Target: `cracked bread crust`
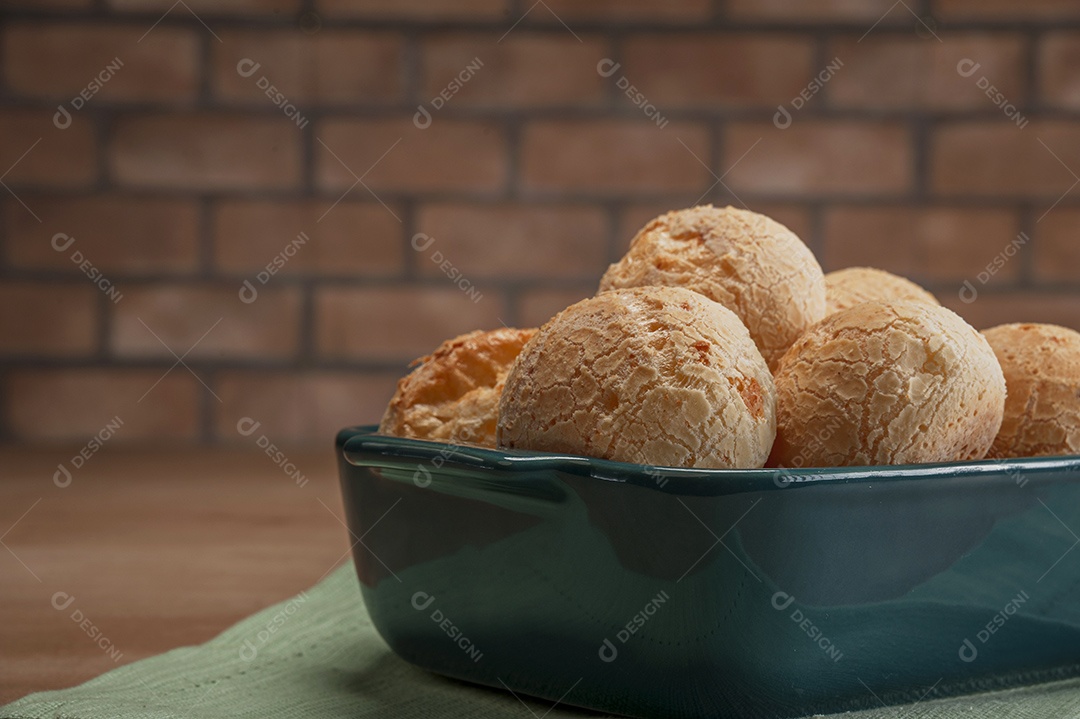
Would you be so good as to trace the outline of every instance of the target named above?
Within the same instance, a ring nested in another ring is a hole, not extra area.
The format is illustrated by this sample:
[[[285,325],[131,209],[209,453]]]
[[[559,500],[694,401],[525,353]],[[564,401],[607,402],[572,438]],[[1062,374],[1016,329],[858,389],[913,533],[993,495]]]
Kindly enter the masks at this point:
[[[510,366],[536,330],[502,328],[491,331],[476,331],[445,341],[430,355],[415,360],[410,366],[421,365],[398,382],[397,389],[386,410],[379,427],[380,433],[403,437],[494,447],[499,398]]]
[[[825,316],[825,283],[821,267],[805,244],[790,229],[766,216],[732,207],[720,208],[704,205],[663,214],[649,222],[634,238],[627,254],[604,273],[599,291],[644,286],[675,286],[696,291],[732,310],[744,322],[764,358],[772,367],[800,334]]]
[[[769,465],[779,467],[812,467],[893,465],[975,460],[984,458],[1001,426],[1007,392],[1003,372],[987,340],[951,310],[923,302],[868,302],[832,315],[802,336],[782,359],[777,370],[777,437]]]
[[[827,307],[826,316],[868,301],[914,301],[940,305],[935,296],[910,280],[876,268],[856,267],[836,271],[825,275]]]
[[[775,435],[775,392],[772,376],[743,324],[733,312],[701,295],[682,288],[646,287],[606,292],[574,304],[545,324],[525,347],[508,375],[499,410],[498,437],[499,447],[579,454],[646,465],[712,468],[759,468],[767,458]]]
[[[1002,366],[1008,390],[1004,421],[988,455],[993,458],[1013,458],[1043,456],[1080,455],[1080,333],[1058,326],[1042,324],[1013,324],[996,327],[983,333],[996,354]]]

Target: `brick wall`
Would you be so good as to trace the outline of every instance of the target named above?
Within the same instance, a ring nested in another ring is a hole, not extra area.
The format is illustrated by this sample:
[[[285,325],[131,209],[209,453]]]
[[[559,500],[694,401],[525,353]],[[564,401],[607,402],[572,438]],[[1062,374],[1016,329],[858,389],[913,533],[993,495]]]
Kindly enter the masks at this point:
[[[827,269],[865,263],[911,275],[978,326],[1023,319],[1080,325],[1080,123],[1080,4],[1072,0],[803,0],[543,0],[76,0],[8,0],[2,33],[0,328],[0,431],[6,440],[82,442],[119,416],[117,441],[250,442],[235,429],[239,418],[252,417],[271,440],[327,444],[340,425],[377,420],[403,364],[453,334],[479,327],[538,324],[568,303],[592,293],[605,264],[619,257],[636,228],[658,212],[700,201],[745,205],[783,220],[812,246]],[[965,281],[979,296],[970,304],[960,298]]]

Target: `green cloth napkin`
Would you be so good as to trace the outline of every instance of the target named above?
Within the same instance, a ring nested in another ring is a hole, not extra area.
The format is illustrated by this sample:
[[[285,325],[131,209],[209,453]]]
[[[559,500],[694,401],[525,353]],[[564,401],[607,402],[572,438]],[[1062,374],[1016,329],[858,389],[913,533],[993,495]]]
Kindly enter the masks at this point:
[[[233,719],[318,719],[371,717],[413,719],[448,717],[529,719],[602,716],[588,712],[458,682],[424,672],[396,657],[379,637],[364,608],[353,568],[349,563],[310,590],[249,617],[203,645],[183,648],[115,669],[78,687],[34,694],[0,708],[0,719]],[[960,717],[1006,719],[1075,719],[1080,717],[1080,678],[1045,685],[845,714],[852,719],[954,719]]]

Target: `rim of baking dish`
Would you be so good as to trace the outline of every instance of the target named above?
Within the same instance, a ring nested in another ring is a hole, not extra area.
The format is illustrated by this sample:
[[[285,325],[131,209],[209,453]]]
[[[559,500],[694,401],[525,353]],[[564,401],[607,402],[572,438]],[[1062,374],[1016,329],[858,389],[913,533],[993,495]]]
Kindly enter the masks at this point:
[[[527,477],[554,472],[637,486],[677,494],[710,495],[781,490],[838,483],[861,483],[953,479],[1010,476],[1019,485],[1043,477],[1059,481],[1068,472],[1071,481],[1080,481],[1080,456],[1046,457],[912,465],[819,468],[699,469],[642,465],[571,454],[496,449],[382,435],[374,425],[346,427],[337,434],[337,449],[349,464],[360,467],[413,471],[434,468],[441,472],[480,473],[519,481]]]

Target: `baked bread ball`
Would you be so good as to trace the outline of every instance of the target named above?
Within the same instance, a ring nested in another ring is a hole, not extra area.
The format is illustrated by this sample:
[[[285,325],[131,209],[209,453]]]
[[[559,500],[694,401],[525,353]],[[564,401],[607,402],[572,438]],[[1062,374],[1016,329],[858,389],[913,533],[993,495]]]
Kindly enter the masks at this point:
[[[1002,370],[987,340],[951,310],[922,302],[866,302],[829,317],[802,336],[782,359],[777,371],[777,437],[769,465],[779,467],[895,465],[973,460],[984,458],[1001,426],[1005,407],[1006,387]]]
[[[607,270],[600,283],[600,291],[641,286],[677,286],[696,291],[732,310],[746,325],[759,350],[771,367],[801,333],[825,316],[825,286],[823,272],[810,250],[793,232],[771,218],[746,210],[705,205],[667,213],[654,219],[636,234],[626,255]]]
[[[500,447],[577,454],[647,465],[712,468],[759,468],[767,459],[775,433],[774,380],[744,325],[732,311],[700,294],[682,288],[644,287],[606,292],[574,304],[545,324],[525,347],[508,376],[499,407],[498,442]]]
[[[866,301],[910,301],[925,302],[936,305],[940,304],[935,296],[912,281],[880,269],[861,267],[854,267],[825,274],[826,294],[826,317]]]
[[[1073,455],[1080,454],[1080,333],[1058,326],[1042,324],[1012,324],[993,328],[983,333],[996,354],[1002,366],[1008,390],[1003,423],[988,455],[994,458]]]
[[[417,359],[410,366],[421,365],[400,380],[379,426],[380,433],[403,437],[494,447],[499,398],[509,369],[518,354],[536,330],[503,328],[490,331],[475,331],[444,342],[430,355]]]

